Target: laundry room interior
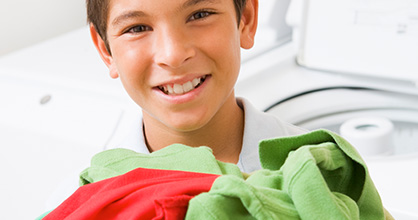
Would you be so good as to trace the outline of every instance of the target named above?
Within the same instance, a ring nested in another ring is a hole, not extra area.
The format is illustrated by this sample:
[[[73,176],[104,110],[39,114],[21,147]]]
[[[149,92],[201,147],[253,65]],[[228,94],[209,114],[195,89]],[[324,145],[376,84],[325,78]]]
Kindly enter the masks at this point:
[[[249,50],[241,50],[241,69],[235,88],[235,94],[248,100],[259,110],[277,116],[281,120],[310,131],[326,129],[340,135],[354,146],[367,165],[371,177],[386,210],[397,220],[418,220],[418,0],[259,0],[258,26],[254,47]],[[0,205],[5,209],[2,214],[5,219],[34,219],[43,213],[53,209],[76,190],[78,179],[72,178],[88,166],[93,155],[110,148],[124,139],[131,126],[132,120],[141,109],[130,99],[121,82],[110,77],[108,69],[101,59],[91,39],[86,16],[85,1],[63,0],[16,1],[0,0],[0,102],[0,138],[1,142],[0,166],[4,175],[1,185]]]

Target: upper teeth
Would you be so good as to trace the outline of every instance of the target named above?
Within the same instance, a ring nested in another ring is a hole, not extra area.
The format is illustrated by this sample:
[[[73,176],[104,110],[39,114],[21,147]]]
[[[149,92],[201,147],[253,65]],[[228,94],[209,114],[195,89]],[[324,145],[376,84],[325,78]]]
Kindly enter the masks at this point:
[[[163,91],[165,93],[171,95],[169,94],[173,94],[180,95],[186,93],[194,89],[198,86],[205,80],[206,76],[202,76],[204,77],[199,77],[187,82],[183,84],[175,84],[169,85],[159,86],[159,89]]]

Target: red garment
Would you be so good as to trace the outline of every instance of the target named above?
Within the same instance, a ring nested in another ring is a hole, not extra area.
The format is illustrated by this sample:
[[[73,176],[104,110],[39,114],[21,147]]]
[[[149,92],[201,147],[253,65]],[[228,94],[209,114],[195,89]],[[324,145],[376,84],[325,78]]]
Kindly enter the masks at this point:
[[[85,219],[98,219],[102,220],[109,219],[145,219],[161,220],[164,219],[184,219],[187,209],[189,200],[200,193],[209,191],[214,181],[220,175],[179,171],[138,168],[125,174],[80,187],[76,192],[43,219],[74,219],[78,220]]]

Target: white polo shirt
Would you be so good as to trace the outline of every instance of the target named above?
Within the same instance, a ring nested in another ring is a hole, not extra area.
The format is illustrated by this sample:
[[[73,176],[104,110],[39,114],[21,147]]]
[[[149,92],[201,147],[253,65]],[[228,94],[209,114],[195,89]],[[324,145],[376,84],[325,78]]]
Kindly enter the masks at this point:
[[[282,121],[275,116],[258,110],[250,104],[248,100],[241,98],[237,98],[237,103],[244,111],[245,122],[244,123],[244,129],[243,144],[237,166],[244,172],[249,173],[253,171],[261,169],[258,147],[260,141],[266,139],[287,136],[299,135],[308,132],[301,128]],[[145,143],[142,120],[142,116],[137,119],[131,132],[121,144],[114,147],[115,148],[125,148],[133,150],[140,153],[148,154],[150,153]]]

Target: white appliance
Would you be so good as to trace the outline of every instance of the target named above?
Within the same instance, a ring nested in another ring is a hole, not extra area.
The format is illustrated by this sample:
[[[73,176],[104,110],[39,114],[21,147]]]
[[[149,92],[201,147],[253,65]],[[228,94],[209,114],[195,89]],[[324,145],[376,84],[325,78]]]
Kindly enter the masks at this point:
[[[418,180],[418,108],[418,90],[417,86],[418,72],[418,37],[416,37],[417,1],[380,1],[368,0],[364,1],[350,0],[335,1],[319,0],[293,0],[290,5],[287,17],[288,23],[293,26],[293,41],[278,46],[244,63],[237,87],[237,95],[246,97],[260,109],[275,114],[284,120],[311,130],[321,128],[325,128],[337,132],[350,130],[346,138],[358,147],[362,143],[376,148],[375,154],[359,150],[368,165],[370,173],[386,207],[396,219],[406,220],[418,219],[418,192],[417,188]],[[357,13],[357,19],[378,22],[366,25],[362,22],[353,25],[352,20],[353,14]],[[393,22],[403,20],[405,25],[399,27]],[[394,11],[388,12],[388,7]],[[388,22],[391,26],[385,26]]]
[[[418,202],[418,175],[416,171],[418,166],[418,92],[414,83],[410,82],[378,79],[311,70],[298,66],[295,61],[296,53],[292,43],[282,46],[244,64],[241,78],[236,87],[238,96],[246,97],[258,108],[274,114],[286,121],[311,130],[325,128],[339,133],[339,127],[349,119],[360,117],[373,117],[378,116],[390,119],[395,125],[394,136],[396,148],[393,155],[383,155],[371,157],[365,157],[371,175],[386,207],[396,218],[401,220],[418,219],[418,213],[416,209]],[[272,62],[273,56],[276,61]]]

